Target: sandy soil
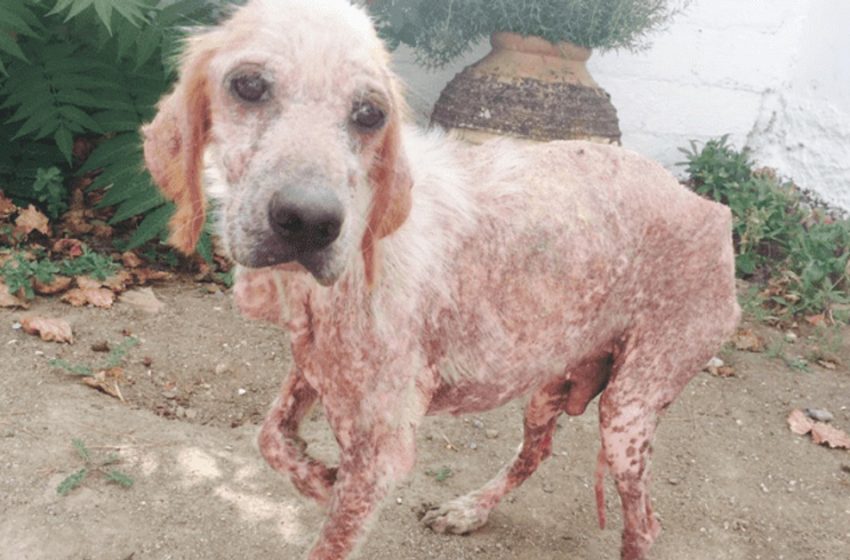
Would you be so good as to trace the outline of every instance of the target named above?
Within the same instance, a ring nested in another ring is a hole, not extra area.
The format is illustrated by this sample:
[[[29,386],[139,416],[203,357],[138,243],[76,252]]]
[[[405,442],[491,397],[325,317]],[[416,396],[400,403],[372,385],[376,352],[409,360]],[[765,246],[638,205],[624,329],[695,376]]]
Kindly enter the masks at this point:
[[[264,464],[254,445],[257,426],[288,367],[289,354],[280,331],[237,318],[227,297],[190,283],[155,289],[167,309],[153,316],[120,303],[110,310],[75,309],[54,301],[39,301],[27,312],[0,311],[0,558],[11,560],[96,560],[301,558],[316,532],[323,514]],[[656,445],[654,500],[665,529],[652,552],[654,560],[783,559],[834,559],[846,557],[850,533],[850,452],[823,448],[789,431],[784,420],[791,408],[813,406],[830,410],[838,427],[850,430],[850,331],[804,331],[796,343],[783,344],[782,332],[759,327],[771,350],[762,353],[728,352],[722,357],[734,365],[736,377],[720,378],[701,372],[661,422]],[[561,420],[553,458],[495,511],[488,526],[468,537],[435,535],[417,521],[424,503],[437,503],[479,486],[511,456],[520,438],[520,402],[477,417],[428,419],[419,436],[419,460],[413,475],[391,495],[359,556],[373,560],[422,559],[619,559],[619,509],[612,485],[608,485],[609,527],[603,531],[596,527],[591,478],[598,444],[595,414]],[[94,366],[105,364],[104,341],[121,359],[125,378],[120,385],[126,404],[88,387],[50,360]],[[62,480],[85,465],[70,442],[76,438],[86,443],[96,464],[117,453],[117,467],[134,478],[134,486],[124,490],[93,471],[82,485],[63,498],[55,490]],[[77,337],[73,346],[43,342],[12,327],[25,313],[69,318]],[[318,411],[305,426],[313,453],[332,461],[336,448]],[[812,358],[829,354],[840,362],[836,369],[821,368]],[[128,333],[140,341],[121,357],[115,352]],[[806,368],[792,367],[798,355],[812,359]]]

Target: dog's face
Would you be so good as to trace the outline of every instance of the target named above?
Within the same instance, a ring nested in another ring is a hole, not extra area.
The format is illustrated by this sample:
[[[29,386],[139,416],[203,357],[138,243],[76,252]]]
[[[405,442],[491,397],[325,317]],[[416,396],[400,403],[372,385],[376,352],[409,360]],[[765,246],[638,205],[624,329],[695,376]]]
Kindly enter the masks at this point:
[[[234,261],[251,268],[281,265],[306,268],[322,284],[332,284],[354,259],[363,257],[368,281],[374,267],[374,241],[396,230],[409,211],[410,178],[398,138],[402,106],[393,77],[387,67],[387,55],[366,14],[340,0],[258,0],[239,10],[224,24],[191,40],[176,90],[160,104],[158,117],[145,130],[145,157],[152,174],[165,193],[177,202],[178,211],[172,224],[172,243],[186,251],[193,247],[203,221],[203,198],[200,192],[201,157],[206,149],[210,179],[208,193],[216,200],[221,236]]]

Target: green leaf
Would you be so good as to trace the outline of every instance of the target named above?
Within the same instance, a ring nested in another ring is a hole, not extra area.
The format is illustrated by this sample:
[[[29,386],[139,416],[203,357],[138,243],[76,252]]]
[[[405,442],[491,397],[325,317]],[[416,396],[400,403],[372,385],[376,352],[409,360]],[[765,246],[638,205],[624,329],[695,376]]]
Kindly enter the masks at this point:
[[[22,13],[16,13],[11,10],[11,6],[0,5],[0,30],[8,32],[10,31],[22,35],[37,38],[38,34],[33,29],[31,25],[25,20],[26,16]],[[23,5],[19,5],[19,9],[28,10]]]
[[[149,212],[140,224],[127,243],[125,250],[130,250],[136,248],[157,237],[166,237],[162,234],[167,233],[167,227],[170,219],[174,212],[174,204],[169,202]]]
[[[72,163],[73,137],[70,131],[63,126],[60,126],[54,134],[54,139],[57,146],[65,157],[67,162],[70,164]]]
[[[116,469],[111,469],[106,475],[108,481],[115,483],[125,488],[130,488],[134,484],[134,480],[128,475]]]
[[[82,468],[64,479],[58,486],[57,489],[58,494],[65,496],[80,485],[85,479],[88,473],[87,468]]]
[[[71,441],[73,446],[82,460],[88,463],[91,459],[89,451],[82,440],[75,438]]]
[[[149,187],[143,191],[135,193],[133,197],[120,204],[114,216],[109,220],[109,224],[115,224],[132,217],[151,210],[160,206],[166,201],[158,190],[153,187]]]
[[[86,113],[76,107],[70,105],[66,105],[59,108],[59,113],[69,121],[73,123],[76,123],[88,130],[102,134],[104,131],[98,123]]]
[[[95,10],[98,16],[110,35],[112,34],[111,25],[111,19],[113,6],[110,0],[94,0],[94,4]]]
[[[87,8],[92,4],[94,0],[73,0],[70,10],[65,19],[65,22],[67,22],[76,16]]]
[[[29,62],[29,60],[21,49],[16,40],[12,38],[12,36],[0,28],[0,50],[9,54],[25,62]]]

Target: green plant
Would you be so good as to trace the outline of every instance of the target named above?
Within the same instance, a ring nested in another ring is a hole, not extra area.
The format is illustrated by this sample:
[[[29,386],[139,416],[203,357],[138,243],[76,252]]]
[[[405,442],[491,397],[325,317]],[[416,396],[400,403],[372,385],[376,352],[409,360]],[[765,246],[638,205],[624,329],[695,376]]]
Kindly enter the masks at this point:
[[[680,149],[685,154],[688,183],[696,192],[729,206],[733,215],[733,237],[736,248],[736,269],[740,277],[757,281],[763,285],[758,294],[759,299],[790,313],[830,313],[835,320],[842,317],[831,312],[834,307],[850,303],[848,292],[850,288],[850,221],[826,219],[820,212],[811,210],[802,205],[799,192],[793,183],[781,180],[768,170],[755,170],[748,150],[737,150],[729,144],[728,136],[707,141],[702,147],[691,141],[690,149]],[[752,306],[753,294],[744,299]]]
[[[34,280],[47,284],[53,281],[56,275],[60,275],[72,277],[89,276],[104,281],[118,270],[118,265],[108,256],[93,252],[84,246],[80,256],[73,258],[68,258],[57,261],[51,261],[43,251],[34,251],[28,254],[19,251],[12,254],[0,267],[0,277],[9,289],[9,293],[22,293],[26,299],[32,299],[36,296],[33,287]]]
[[[83,441],[76,438],[72,440],[72,445],[78,456],[83,462],[85,466],[67,476],[57,487],[57,493],[63,496],[67,495],[82,484],[91,473],[99,473],[109,482],[117,484],[125,488],[129,488],[134,484],[134,480],[124,472],[112,467],[121,461],[116,453],[111,453],[105,458],[96,460]]]
[[[36,176],[32,186],[33,196],[47,212],[47,214],[50,218],[55,219],[67,209],[66,194],[60,169],[54,165],[46,169],[39,167],[36,171]]]
[[[421,62],[429,66],[441,66],[469,49],[471,45],[495,31],[510,31],[525,35],[536,35],[553,42],[568,41],[589,48],[614,49],[624,48],[634,50],[644,47],[647,34],[663,25],[686,2],[662,0],[375,0],[369,3],[378,22],[380,31],[392,46],[402,43],[412,46]]]
[[[223,3],[200,0],[22,0],[0,4],[0,143],[10,146],[0,153],[0,182],[6,194],[19,204],[37,203],[54,218],[66,208],[67,188],[73,176],[88,175],[96,178],[90,188],[104,190],[101,207],[116,207],[110,223],[114,224],[139,216],[145,216],[127,246],[137,246],[162,234],[172,209],[161,196],[142,167],[140,125],[152,117],[156,101],[167,89],[174,75],[172,62],[181,37],[181,26],[206,22],[216,17]],[[94,150],[83,163],[74,147],[77,140],[94,146]]]
[[[447,466],[443,466],[436,470],[431,469],[427,469],[424,473],[428,476],[433,476],[436,481],[441,483],[446,481],[446,480],[454,475],[454,474],[451,468]]]

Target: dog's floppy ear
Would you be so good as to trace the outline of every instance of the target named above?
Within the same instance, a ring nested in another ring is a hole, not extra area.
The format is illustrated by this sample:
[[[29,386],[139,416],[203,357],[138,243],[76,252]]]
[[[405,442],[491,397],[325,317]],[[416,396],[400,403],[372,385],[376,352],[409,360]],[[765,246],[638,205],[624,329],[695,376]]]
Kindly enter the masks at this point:
[[[160,101],[155,119],[143,128],[145,163],[155,182],[167,198],[175,202],[177,210],[171,220],[169,243],[185,254],[192,254],[199,239],[205,220],[205,201],[201,184],[203,154],[208,138],[210,123],[210,103],[206,70],[212,53],[208,51],[200,52],[191,50],[182,63],[181,76],[173,92]]]
[[[393,84],[392,103],[388,122],[384,129],[382,138],[373,160],[369,173],[369,180],[373,189],[373,198],[366,231],[362,243],[362,248],[367,284],[372,287],[377,277],[378,260],[376,255],[378,239],[388,236],[400,227],[409,215],[412,201],[411,192],[413,184],[408,162],[402,145],[401,136],[402,116],[404,112],[404,104],[396,90],[397,85]]]

